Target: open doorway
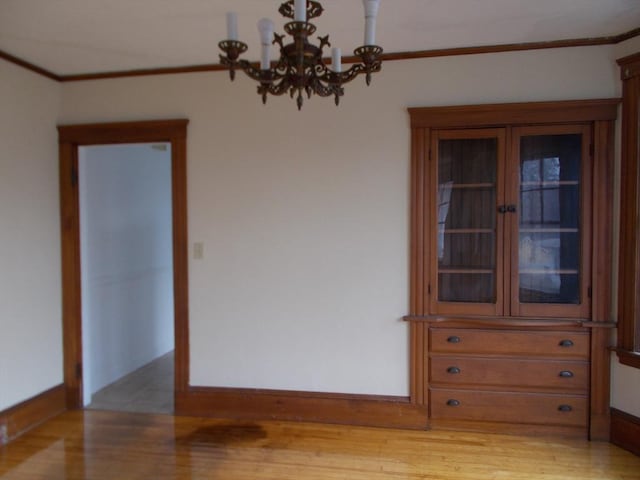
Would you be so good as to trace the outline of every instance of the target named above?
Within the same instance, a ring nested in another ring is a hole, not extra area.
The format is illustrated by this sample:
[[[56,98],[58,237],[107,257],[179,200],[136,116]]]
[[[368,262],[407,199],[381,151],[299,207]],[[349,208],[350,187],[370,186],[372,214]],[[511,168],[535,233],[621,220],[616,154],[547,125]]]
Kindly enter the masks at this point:
[[[83,146],[78,149],[78,182],[79,186],[82,302],[83,386],[84,408],[134,412],[171,414],[174,410],[173,388],[174,366],[172,225],[171,216],[171,146],[168,142],[153,143]]]
[[[188,120],[174,120],[62,126],[58,127],[60,151],[60,192],[61,214],[63,334],[64,354],[64,376],[68,409],[81,408],[91,400],[85,399],[85,381],[93,382],[85,371],[91,364],[85,365],[84,350],[90,347],[83,330],[83,298],[80,219],[79,159],[83,147],[101,145],[141,144],[166,145],[170,155],[171,201],[171,237],[173,264],[172,274],[173,290],[173,306],[172,317],[174,336],[174,357],[173,396],[176,400],[188,390],[188,299],[186,177],[186,129]],[[89,385],[86,389],[87,393],[95,388]]]

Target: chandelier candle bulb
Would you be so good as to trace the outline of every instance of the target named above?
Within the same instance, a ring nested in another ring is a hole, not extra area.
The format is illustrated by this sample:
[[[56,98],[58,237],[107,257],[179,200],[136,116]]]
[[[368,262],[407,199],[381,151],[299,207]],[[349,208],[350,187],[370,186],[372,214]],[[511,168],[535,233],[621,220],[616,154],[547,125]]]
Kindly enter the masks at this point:
[[[307,11],[307,0],[295,0],[294,5],[294,21],[305,22],[307,21],[306,15]]]
[[[258,23],[258,29],[260,33],[262,50],[261,62],[261,66],[262,70],[270,70],[270,47],[272,42],[274,31],[275,26],[273,21],[266,18],[262,18]]]
[[[376,20],[378,12],[379,6],[379,0],[363,0],[365,11],[365,45],[375,45],[376,27]]]
[[[341,56],[341,49],[335,46],[332,50],[332,67],[333,71],[339,73],[342,71]]]
[[[237,41],[238,39],[238,33],[237,14],[234,12],[229,12],[226,14],[227,32],[227,39]]]

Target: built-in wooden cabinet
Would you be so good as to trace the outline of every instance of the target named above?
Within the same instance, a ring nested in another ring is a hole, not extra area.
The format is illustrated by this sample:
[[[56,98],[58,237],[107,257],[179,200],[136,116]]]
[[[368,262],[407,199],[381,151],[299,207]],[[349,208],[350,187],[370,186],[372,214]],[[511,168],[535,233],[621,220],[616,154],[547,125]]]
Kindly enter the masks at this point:
[[[428,406],[431,426],[539,433],[555,433],[605,438],[608,410],[607,350],[610,332],[611,222],[614,123],[618,100],[585,101],[410,109],[412,128],[412,224],[411,301],[412,401]]]

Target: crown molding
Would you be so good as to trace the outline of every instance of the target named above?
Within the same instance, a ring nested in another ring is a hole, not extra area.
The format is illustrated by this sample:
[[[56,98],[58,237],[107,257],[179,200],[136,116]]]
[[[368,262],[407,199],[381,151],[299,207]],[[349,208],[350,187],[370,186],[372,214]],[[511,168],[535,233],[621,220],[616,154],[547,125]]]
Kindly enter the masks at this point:
[[[550,41],[463,47],[388,53],[382,55],[382,61],[410,60],[439,57],[483,54],[545,49],[565,48],[587,46],[611,45],[620,43],[640,35],[640,27],[614,36],[571,39]],[[8,61],[58,82],[71,82],[118,78],[190,73],[222,71],[228,69],[220,64],[209,64],[156,68],[72,74],[64,75],[56,74],[4,51],[0,50],[0,58]],[[360,60],[356,56],[343,57],[343,64],[355,63]]]
[[[53,80],[60,82],[62,79],[61,77],[49,71],[34,64],[28,62],[22,59],[12,55],[0,49],[0,58],[31,71]]]

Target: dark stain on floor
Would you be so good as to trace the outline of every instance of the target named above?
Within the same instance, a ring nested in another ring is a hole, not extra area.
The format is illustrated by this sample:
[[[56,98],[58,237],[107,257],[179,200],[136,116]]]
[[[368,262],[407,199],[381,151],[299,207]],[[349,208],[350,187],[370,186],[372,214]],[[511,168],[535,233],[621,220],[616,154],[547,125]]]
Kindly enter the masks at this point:
[[[257,424],[245,423],[241,424],[232,423],[226,424],[206,425],[176,439],[178,444],[189,445],[215,445],[222,446],[231,444],[250,443],[258,441],[266,438],[267,434],[263,427]]]

